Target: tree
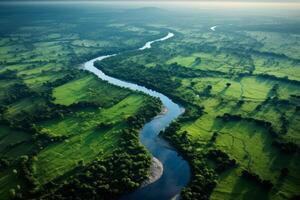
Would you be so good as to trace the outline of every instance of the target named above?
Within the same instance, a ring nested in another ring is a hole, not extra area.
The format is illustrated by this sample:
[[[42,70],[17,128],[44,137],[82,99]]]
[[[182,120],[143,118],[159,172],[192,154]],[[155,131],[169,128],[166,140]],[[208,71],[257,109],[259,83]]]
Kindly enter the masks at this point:
[[[201,64],[201,58],[200,57],[196,57],[194,61],[194,64],[197,65]]]
[[[280,177],[282,178],[287,177],[289,173],[289,169],[287,168],[282,168],[280,172]]]

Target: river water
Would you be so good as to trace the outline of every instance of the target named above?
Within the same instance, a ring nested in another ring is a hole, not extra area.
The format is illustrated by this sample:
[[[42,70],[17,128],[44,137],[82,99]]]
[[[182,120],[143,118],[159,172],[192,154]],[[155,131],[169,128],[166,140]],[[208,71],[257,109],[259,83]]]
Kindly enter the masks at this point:
[[[104,55],[91,60],[84,63],[84,69],[87,70],[96,75],[101,79],[107,81],[112,84],[133,90],[137,90],[154,97],[158,97],[167,111],[157,116],[143,126],[140,135],[140,141],[154,157],[156,157],[163,165],[163,173],[160,179],[153,183],[144,187],[140,188],[133,192],[121,198],[123,200],[139,199],[148,200],[158,200],[171,199],[178,195],[183,187],[187,185],[190,179],[190,168],[187,162],[178,154],[176,150],[169,145],[164,139],[158,136],[159,132],[164,129],[176,118],[183,113],[184,109],[163,94],[145,87],[109,76],[105,74],[94,66],[94,62],[98,60],[100,61],[108,57],[117,56],[117,54],[110,55]],[[165,37],[155,40],[147,42],[145,45],[137,50],[142,51],[151,48],[153,43],[164,41],[173,37],[174,33],[168,33]]]

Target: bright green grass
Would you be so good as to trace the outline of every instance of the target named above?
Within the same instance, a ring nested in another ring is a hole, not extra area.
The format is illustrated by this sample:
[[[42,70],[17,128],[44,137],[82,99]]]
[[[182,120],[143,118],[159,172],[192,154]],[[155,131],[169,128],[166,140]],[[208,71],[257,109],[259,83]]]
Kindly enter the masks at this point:
[[[241,72],[247,69],[251,64],[249,60],[250,59],[244,58],[242,61],[239,56],[231,54],[223,53],[206,53],[200,52],[202,53],[194,53],[188,56],[181,56],[181,55],[171,58],[165,63],[169,64],[177,62],[179,64],[186,67],[191,67],[196,69],[209,70],[213,70],[225,72]],[[196,58],[200,58],[202,62],[198,63],[195,60]]]
[[[275,148],[272,145],[272,138],[265,129],[250,122],[242,121],[240,122],[229,122],[222,126],[218,131],[220,134],[217,139],[216,144],[218,148],[224,151],[237,160],[239,164],[239,168],[249,169],[257,174],[262,178],[267,180],[271,180],[275,188],[271,193],[271,196],[277,196],[275,190],[277,190],[289,197],[296,194],[298,184],[300,184],[298,176],[299,171],[298,166],[300,162],[297,158],[290,155],[286,155],[281,153]],[[288,167],[291,173],[283,180],[279,179],[280,171],[283,167]],[[290,190],[292,186],[293,190]]]
[[[255,69],[254,74],[261,74],[263,73],[273,75],[279,77],[287,77],[292,80],[300,80],[299,71],[300,73],[299,66],[299,62],[298,64],[291,60],[283,58],[279,58],[269,57],[258,55],[252,55],[252,59],[255,66]]]
[[[201,118],[194,122],[185,124],[181,129],[188,131],[190,139],[199,143],[206,144],[210,139],[214,131],[219,133],[216,142],[216,147],[227,153],[232,158],[236,159],[239,164],[238,171],[245,169],[249,169],[257,174],[264,179],[271,180],[275,186],[276,189],[270,193],[270,197],[274,198],[283,199],[282,195],[289,197],[296,194],[297,187],[300,183],[300,179],[298,177],[299,170],[297,166],[300,164],[296,157],[282,154],[275,148],[272,145],[273,138],[271,136],[264,128],[257,125],[253,122],[242,121],[240,122],[229,122],[225,123],[214,118],[214,116],[208,115],[201,116]],[[240,198],[245,195],[246,198],[248,192],[258,189],[254,185],[237,177],[235,170],[232,171],[226,173],[220,177],[219,183],[212,196],[212,199],[218,199],[222,194],[224,199]],[[288,177],[283,180],[279,179],[280,171],[284,167],[288,167],[291,172]],[[242,184],[240,191],[234,189]],[[279,191],[281,195],[280,197],[275,190]]]
[[[252,31],[250,32],[245,32],[246,35],[251,37],[263,44],[260,50],[264,52],[273,52],[279,54],[284,54],[288,56],[296,59],[300,59],[300,47],[299,49],[300,43],[300,36],[296,34],[290,34],[271,32],[266,32]]]
[[[257,119],[271,121],[275,130],[279,131],[281,126],[280,115],[285,112],[291,123],[288,134],[283,137],[288,141],[292,141],[298,143],[299,138],[296,132],[299,128],[298,123],[294,123],[298,118],[293,105],[289,106],[269,105],[265,106],[259,111],[254,111],[256,106],[266,99],[269,91],[275,83],[279,83],[279,96],[288,99],[290,94],[297,92],[292,85],[269,80],[263,80],[259,78],[247,77],[239,81],[232,81],[228,79],[220,78],[214,78],[184,79],[182,82],[182,90],[190,85],[190,81],[196,83],[193,88],[194,92],[202,91],[209,83],[213,86],[212,93],[212,97],[208,98],[199,97],[198,105],[203,105],[207,113],[194,122],[190,122],[183,125],[182,130],[186,130],[191,140],[196,141],[201,144],[207,144],[212,136],[213,132],[220,132],[216,144],[218,148],[224,151],[240,163],[238,171],[248,168],[258,174],[264,179],[269,179],[274,183],[275,187],[280,192],[272,191],[269,198],[284,199],[296,195],[297,187],[300,183],[298,176],[299,171],[297,167],[298,162],[296,157],[284,155],[272,146],[272,138],[264,128],[249,122],[240,122],[224,123],[214,117],[225,114],[223,113],[240,114],[246,117],[250,116]],[[230,173],[225,176],[220,177],[220,182],[212,196],[212,199],[217,199],[223,195],[224,199],[249,198],[254,196],[249,193],[257,189],[253,184],[239,178],[234,173]],[[291,172],[289,176],[283,180],[279,180],[280,169],[287,166]],[[246,101],[241,107],[236,107],[236,100],[242,97]],[[230,82],[231,86],[224,91],[226,82]],[[240,192],[234,188],[241,184]],[[263,194],[263,190],[257,194]]]
[[[32,74],[34,75],[25,76],[24,79],[24,83],[28,85],[28,87],[29,87],[34,90],[39,89],[45,83],[54,81],[59,78],[61,78],[65,75],[63,73],[57,72],[47,72],[43,73],[42,71],[42,73],[38,75],[39,76]]]
[[[60,68],[56,65],[58,64],[52,63],[48,63],[43,65],[38,65],[34,67],[30,68],[24,69],[18,73],[18,75],[23,76],[30,76],[34,75],[38,76],[42,74],[40,73],[45,73],[45,72],[53,70],[53,71],[55,70],[59,70]],[[54,70],[53,68],[53,64],[54,65],[56,66]]]
[[[221,200],[219,199],[228,200],[239,199],[250,200],[254,199],[259,200],[265,200],[269,197],[268,196],[265,192],[260,186],[253,182],[244,179],[240,177],[241,173],[241,169],[232,169],[222,174],[219,178],[217,187],[214,190],[210,198],[212,200]]]
[[[10,70],[18,71],[22,72],[21,71],[26,69],[28,67],[32,65],[29,64],[16,64],[14,65],[4,66],[0,68],[0,73],[4,71],[9,69]]]
[[[87,101],[101,103],[99,104],[104,106],[111,105],[115,102],[115,103],[121,99],[126,97],[129,93],[129,91],[112,86],[107,83],[100,80],[92,75],[87,75],[85,77],[68,82],[68,83],[58,87],[53,90],[53,97],[55,97],[55,103],[58,104],[68,105],[82,101]]]
[[[126,118],[135,112],[138,107],[142,104],[143,98],[144,97],[140,96],[131,95],[126,98],[117,104],[109,108],[105,109],[98,108],[100,109],[90,108],[80,109],[72,114],[66,116],[62,119],[56,119],[40,123],[39,125],[44,131],[49,133],[52,135],[74,135],[79,134],[93,128],[102,122],[118,123]],[[84,121],[81,120],[84,119]]]
[[[135,114],[139,108],[143,105],[144,97],[139,95],[131,95],[115,105],[107,109],[88,111],[85,110],[74,113],[73,116],[68,116],[61,120],[57,120],[44,123],[40,125],[55,135],[71,135],[73,136],[63,142],[56,144],[50,146],[40,152],[37,157],[39,159],[34,163],[35,175],[40,183],[43,184],[57,177],[62,175],[77,166],[78,161],[83,161],[87,163],[94,159],[97,156],[102,156],[109,153],[115,149],[118,145],[120,134],[119,130],[125,127],[124,119]],[[115,125],[111,128],[107,130],[100,130],[95,128],[100,122],[113,122]]]

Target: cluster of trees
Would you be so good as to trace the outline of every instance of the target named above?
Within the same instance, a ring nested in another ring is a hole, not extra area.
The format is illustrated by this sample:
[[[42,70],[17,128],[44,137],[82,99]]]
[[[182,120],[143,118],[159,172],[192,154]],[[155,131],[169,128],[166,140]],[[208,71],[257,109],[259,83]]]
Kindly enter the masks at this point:
[[[211,137],[210,142],[213,143],[215,142],[219,134],[217,133],[219,132],[213,132],[212,136]]]
[[[300,101],[300,95],[292,94],[289,96],[296,99],[299,99]]]
[[[214,149],[209,151],[208,152],[206,155],[209,159],[214,161],[215,163],[215,171],[219,173],[221,173],[228,169],[229,169],[236,166],[237,164],[236,160],[234,159],[230,159],[230,158],[227,154],[220,150]]]
[[[262,120],[257,119],[249,117],[243,117],[240,115],[234,115],[227,113],[225,113],[221,116],[217,116],[217,118],[228,122],[231,121],[238,121],[245,120],[249,122],[254,122],[259,125],[266,128],[271,135],[275,138],[279,137],[278,136],[278,135],[274,129],[272,123],[268,121]]]
[[[273,185],[273,183],[269,180],[265,180],[261,179],[258,175],[253,173],[254,172],[250,172],[246,170],[243,170],[242,173],[242,177],[243,177],[249,180],[254,181],[262,185],[265,189],[269,190],[272,189]]]
[[[266,79],[277,81],[281,81],[283,82],[292,84],[300,86],[298,85],[300,85],[300,81],[289,79],[287,76],[283,77],[278,77],[274,75],[266,74],[257,74],[254,76],[260,77]]]
[[[193,66],[196,66],[201,64],[201,57],[196,57],[194,61]]]
[[[33,175],[32,162],[35,157],[35,156],[31,155],[31,156],[26,155],[22,155],[14,160],[14,161],[10,158],[1,158],[0,161],[1,165],[0,166],[0,170],[3,169],[11,167],[14,169],[11,169],[15,176],[17,176],[24,184],[24,186],[16,185],[16,187],[10,189],[10,198],[13,199],[26,199],[26,196],[23,195],[23,191],[26,191],[26,193],[34,193],[37,186],[37,181],[34,177]],[[1,168],[4,167],[6,168]]]
[[[287,134],[288,131],[289,121],[284,113],[280,116],[281,126],[281,128],[280,133],[283,134]]]
[[[118,149],[111,155],[103,159],[97,159],[87,166],[82,168],[81,172],[65,182],[58,190],[51,194],[46,194],[50,191],[43,191],[46,197],[50,199],[117,199],[122,194],[132,191],[138,187],[147,177],[151,162],[151,158],[141,146],[132,145],[124,149]],[[127,150],[134,151],[135,153],[128,152]]]
[[[22,173],[19,174],[28,182],[28,185],[32,186],[30,190],[19,193],[15,192],[14,197],[47,199],[117,199],[120,195],[135,190],[147,178],[152,161],[150,155],[143,146],[139,143],[139,129],[143,126],[145,122],[158,114],[161,110],[161,102],[156,98],[149,98],[145,105],[136,113],[134,117],[127,119],[127,126],[128,128],[121,130],[120,144],[111,155],[96,158],[93,162],[86,164],[82,160],[74,170],[74,175],[70,177],[63,182],[53,181],[43,186],[37,187],[36,181],[32,175],[30,165],[30,161],[33,159],[27,157],[21,165]],[[47,143],[48,139],[52,140],[55,139],[47,134],[37,134],[36,143],[41,146],[48,145]],[[98,125],[100,129],[114,124],[104,123]],[[57,139],[65,140],[67,138],[60,138]]]
[[[8,69],[0,73],[0,79],[16,79],[17,77],[17,72],[14,70],[12,70]]]
[[[115,62],[107,64],[105,60],[100,62],[95,61],[95,66],[99,68],[105,72],[107,74],[112,75],[125,80],[129,80],[147,87],[150,88],[158,89],[164,91],[170,91],[170,88],[175,89],[179,87],[180,86],[180,82],[176,80],[173,80],[171,75],[170,72],[165,71],[162,67],[158,66],[153,68],[148,68],[142,65],[138,65],[135,63],[129,63],[131,67],[127,67],[127,65],[120,65]]]
[[[6,124],[12,128],[25,131],[28,132],[32,132],[36,131],[33,128],[35,123],[39,122],[43,120],[55,118],[60,118],[64,116],[66,114],[72,112],[72,111],[69,107],[61,105],[54,104],[50,102],[45,101],[45,103],[43,104],[38,105],[34,110],[35,111],[30,112],[23,110],[16,114],[13,118],[9,117],[6,117],[3,113],[0,117],[0,122],[4,124]]]
[[[146,105],[139,109],[139,110],[135,116],[130,117],[127,119],[127,123],[129,127],[137,129],[140,129],[145,123],[146,122],[156,115],[161,111],[162,105],[159,99],[157,98],[151,97],[146,103]]]
[[[226,74],[225,73],[220,71],[206,70],[196,69],[192,68],[188,68],[177,63],[177,62],[166,65],[163,66],[165,70],[170,70],[170,74],[171,72],[173,76],[175,76],[183,78],[188,78],[201,77],[214,76],[223,75],[221,76],[226,76]]]
[[[181,195],[182,199],[189,200],[195,200],[193,199],[202,200],[209,200],[211,194],[217,183],[217,176],[214,171],[214,170],[208,168],[205,163],[200,160],[197,160],[199,161],[193,163],[193,172],[193,176],[192,180],[188,186],[182,190]]]
[[[44,86],[52,88],[55,87],[62,85],[72,80],[76,77],[76,75],[75,71],[68,71],[68,74],[61,78],[59,78],[53,81],[48,81],[42,84],[44,85]]]
[[[208,97],[212,95],[211,94],[212,86],[211,85],[207,85],[204,89],[200,94],[202,96]]]
[[[85,199],[117,199],[120,195],[135,190],[147,178],[151,163],[151,157],[144,147],[140,145],[138,136],[139,130],[144,124],[148,120],[157,115],[161,109],[161,102],[155,98],[150,98],[145,105],[138,111],[136,115],[127,119],[128,128],[121,130],[120,146],[110,155],[104,158],[98,158],[90,164],[86,166],[82,165],[78,166],[77,174],[61,185],[52,183],[48,188],[44,187],[44,191],[40,195],[50,199],[64,199],[68,198]],[[100,124],[101,129],[108,124]],[[60,188],[57,190],[50,188]]]
[[[10,165],[10,161],[9,158],[5,157],[1,157],[0,160],[0,171],[5,169]]]
[[[276,141],[273,141],[272,145],[273,145],[278,148],[280,148],[278,149],[284,153],[289,154],[294,154],[298,152],[299,152],[300,148],[297,144],[290,142],[282,142],[278,140],[274,140]]]
[[[185,104],[185,112],[180,116],[179,121],[182,122],[186,122],[198,119],[198,118],[204,114],[204,107],[196,106],[198,105],[189,104]]]
[[[21,176],[26,183],[26,188],[28,188],[29,192],[33,193],[37,186],[38,186],[38,182],[34,176],[33,175],[33,168],[32,163],[36,156],[35,154],[31,154],[33,155],[27,156],[28,155],[21,156],[19,160],[20,164],[20,169],[19,176]]]
[[[20,82],[14,84],[10,86],[6,92],[6,96],[4,100],[3,99],[3,104],[6,105],[12,103],[21,98],[28,97],[35,94],[27,85],[20,81]]]
[[[109,129],[113,127],[115,124],[116,123],[110,122],[101,122],[101,123],[97,125],[97,129],[101,130],[105,129]]]
[[[215,72],[205,71],[197,69],[192,69],[184,67],[176,63],[173,63],[169,65],[157,65],[154,67],[147,67],[143,65],[137,64],[131,61],[123,62],[121,60],[131,55],[125,54],[119,56],[112,59],[108,58],[100,62],[95,61],[95,66],[103,71],[107,74],[125,80],[132,81],[139,84],[143,85],[151,89],[154,89],[162,92],[170,97],[174,100],[183,104],[188,104],[193,101],[193,97],[190,95],[186,95],[176,92],[176,89],[181,86],[181,81],[179,78],[185,78],[201,77],[218,74],[223,72]],[[173,78],[175,77],[180,77],[178,78]]]
[[[192,170],[192,180],[186,188],[185,187],[181,193],[182,199],[193,200],[191,199],[208,200],[212,192],[215,187],[217,182],[216,180],[217,176],[216,172],[212,169],[208,167],[205,156],[204,156],[193,149],[194,145],[187,137],[187,132],[180,132],[180,123],[175,121],[171,123],[169,127],[168,127],[162,132],[160,134],[174,145],[180,152],[184,153],[184,156],[188,159],[191,164]]]
[[[227,121],[233,121],[246,120],[250,122],[254,122],[261,126],[266,127],[266,128],[271,135],[272,135],[274,139],[279,138],[279,136],[277,132],[274,129],[271,122],[270,122],[263,120],[254,119],[254,118],[243,117],[240,115],[232,115],[228,113],[226,113],[222,116],[217,116],[217,118]],[[291,142],[282,142],[277,139],[278,140],[274,140],[272,144],[283,152],[289,154],[293,154],[299,151],[299,146]],[[281,115],[282,126],[281,124],[281,129],[280,133],[285,134],[283,133],[287,133],[288,120],[286,118],[284,114],[282,117]]]
[[[273,97],[277,97],[278,99],[278,92],[279,86],[280,85],[277,84],[273,85],[273,86],[270,90],[268,96],[268,97],[272,98]]]

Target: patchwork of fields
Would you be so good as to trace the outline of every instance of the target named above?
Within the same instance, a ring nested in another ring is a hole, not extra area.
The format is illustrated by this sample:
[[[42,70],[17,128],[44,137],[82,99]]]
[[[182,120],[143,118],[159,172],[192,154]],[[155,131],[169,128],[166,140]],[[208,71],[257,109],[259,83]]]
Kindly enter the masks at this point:
[[[89,195],[96,193],[111,196],[117,196],[138,187],[147,176],[151,161],[150,156],[143,147],[139,144],[137,134],[145,120],[154,116],[160,109],[160,102],[143,94],[114,86],[81,69],[81,64],[89,59],[106,53],[136,48],[149,39],[159,37],[161,33],[153,29],[149,32],[145,28],[132,25],[120,24],[116,26],[99,20],[99,15],[93,16],[88,13],[82,14],[90,17],[89,21],[82,21],[81,15],[75,15],[71,21],[67,20],[61,22],[61,18],[77,12],[69,8],[66,12],[41,6],[39,11],[30,13],[36,8],[26,7],[21,8],[8,6],[6,11],[13,10],[8,13],[1,13],[4,17],[0,19],[1,26],[0,51],[0,177],[0,199],[19,198],[60,198],[64,194],[59,189],[72,187],[72,181],[85,181],[80,176],[85,175],[88,168],[103,167],[112,172],[111,174],[102,172],[93,176],[96,180],[85,183],[90,185]],[[117,161],[124,162],[131,162],[136,159],[136,165],[126,166],[127,173],[119,174],[125,166]],[[28,13],[25,17],[24,21],[20,21],[21,14],[13,9],[19,9]],[[43,12],[54,12],[54,15],[39,19]],[[128,145],[126,137],[133,137]],[[6,22],[7,17],[12,18],[11,22]],[[132,175],[131,170],[140,171]],[[103,181],[94,186],[98,179]],[[110,180],[115,175],[118,179]],[[103,163],[95,165],[94,161]],[[150,109],[150,113],[144,111]],[[113,158],[115,163],[111,164]],[[122,154],[115,152],[122,151]],[[78,193],[77,195],[87,195]]]
[[[300,118],[299,110],[300,82],[299,71],[300,67],[298,38],[300,33],[272,31],[263,31],[263,26],[258,25],[252,32],[248,30],[248,26],[239,25],[221,26],[212,32],[209,27],[195,28],[177,28],[174,38],[142,54],[137,53],[119,56],[106,60],[104,64],[97,66],[107,73],[121,78],[138,82],[161,91],[182,103],[187,109],[185,115],[171,128],[162,134],[185,154],[192,165],[194,173],[193,181],[183,193],[183,197],[189,199],[205,199],[203,192],[212,199],[287,199],[297,197],[300,188],[299,153],[300,142],[299,137],[300,126],[298,122]],[[144,72],[132,75],[138,69]],[[143,74],[147,74],[147,78],[139,78]]]
[[[190,163],[193,174],[191,182],[182,192],[182,199],[298,199],[300,194],[300,134],[300,72],[299,17],[282,18],[249,16],[234,17],[229,15],[201,13],[178,13],[152,8],[127,10],[123,9],[65,7],[60,7],[19,7],[7,6],[0,15],[0,199],[18,198],[59,199],[75,198],[90,199],[100,198],[111,199],[138,188],[147,177],[151,162],[150,154],[139,144],[138,131],[145,122],[160,112],[161,104],[155,99],[137,92],[113,86],[82,70],[80,64],[96,56],[121,52],[125,53],[107,59],[96,65],[107,74],[143,85],[161,92],[184,106],[186,110],[182,116],[161,134],[180,151]],[[142,51],[133,51],[148,41],[164,36],[168,32],[173,32],[176,36],[162,43],[154,43],[153,48]],[[209,28],[216,25],[215,32]]]

